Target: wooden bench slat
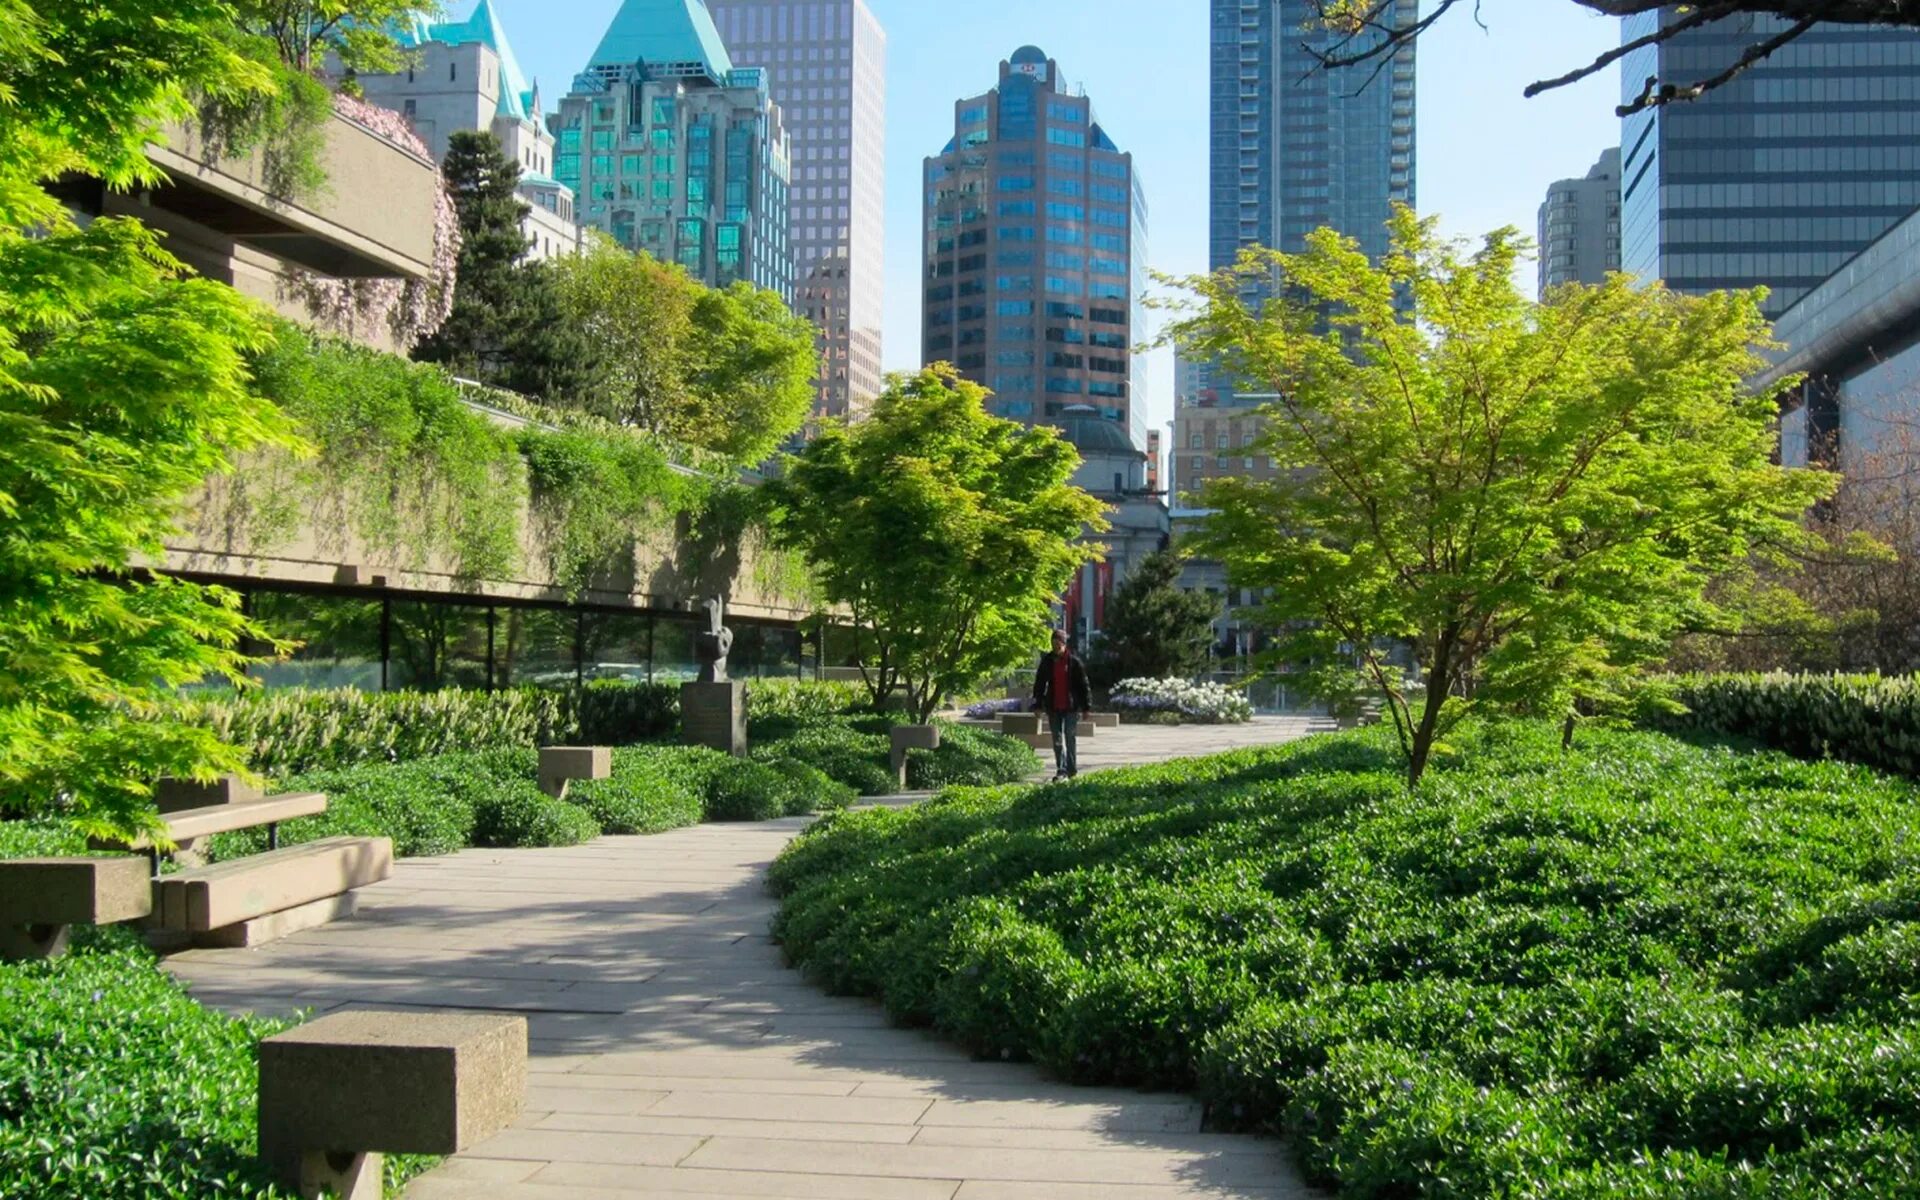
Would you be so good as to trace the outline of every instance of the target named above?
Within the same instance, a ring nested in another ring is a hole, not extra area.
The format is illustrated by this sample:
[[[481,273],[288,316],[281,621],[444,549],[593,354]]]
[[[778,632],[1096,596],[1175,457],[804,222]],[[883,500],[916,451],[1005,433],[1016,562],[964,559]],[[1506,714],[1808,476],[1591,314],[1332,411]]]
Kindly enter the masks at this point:
[[[214,834],[253,828],[322,813],[327,807],[326,796],[318,793],[295,793],[290,794],[179,811],[162,817],[170,838],[178,844]],[[132,849],[148,849],[152,840],[142,836],[132,843]]]
[[[198,934],[338,895],[388,878],[393,862],[391,840],[383,838],[336,837],[165,876],[155,882],[160,901],[156,906],[163,927]]]

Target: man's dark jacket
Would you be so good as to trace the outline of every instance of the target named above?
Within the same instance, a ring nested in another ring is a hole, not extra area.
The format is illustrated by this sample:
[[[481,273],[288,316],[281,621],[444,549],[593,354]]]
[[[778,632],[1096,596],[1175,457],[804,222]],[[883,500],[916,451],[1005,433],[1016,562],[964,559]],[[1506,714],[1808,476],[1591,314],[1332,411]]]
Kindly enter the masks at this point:
[[[1042,656],[1035,677],[1033,696],[1035,710],[1045,713],[1057,710],[1051,695],[1054,679],[1055,654],[1048,652]],[[1085,668],[1081,661],[1069,651],[1066,656],[1068,662],[1072,711],[1084,713],[1091,711],[1090,686]]]

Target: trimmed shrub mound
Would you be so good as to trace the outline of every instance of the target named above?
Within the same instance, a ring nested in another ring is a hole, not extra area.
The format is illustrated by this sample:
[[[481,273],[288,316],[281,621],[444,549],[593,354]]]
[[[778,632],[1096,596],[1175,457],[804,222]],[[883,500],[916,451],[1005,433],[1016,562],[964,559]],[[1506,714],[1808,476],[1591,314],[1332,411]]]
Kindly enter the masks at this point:
[[[751,726],[752,756],[760,760],[795,759],[814,767],[861,796],[886,796],[899,790],[890,766],[890,730],[898,721],[885,715],[798,719],[786,718],[758,720]],[[1021,781],[1032,775],[1040,763],[1033,750],[1023,742],[988,731],[949,722],[936,722],[942,729],[942,746],[936,751],[912,751],[908,760],[908,787],[916,789],[932,789],[956,784],[982,786]]]
[[[954,789],[924,807],[834,815],[790,847],[771,872],[784,904],[775,929],[796,961],[831,989],[878,996],[899,1021],[931,1024],[986,1056],[1031,1057],[1071,1080],[1198,1090],[1215,1124],[1287,1134],[1311,1178],[1349,1197],[1777,1197],[1920,1196],[1920,796],[1913,785],[1857,767],[1695,746],[1650,733],[1594,733],[1562,755],[1556,728],[1518,724],[1463,729],[1453,740],[1459,753],[1409,794],[1386,732],[1373,730],[1036,788]]]
[[[0,966],[0,1162],[0,1196],[58,1200],[202,1200],[206,1197],[267,1200],[290,1195],[272,1187],[256,1158],[257,1042],[293,1022],[227,1017],[196,1004],[132,935],[122,930],[77,930],[75,950],[61,960]],[[388,1195],[432,1161],[408,1156],[387,1157]]]

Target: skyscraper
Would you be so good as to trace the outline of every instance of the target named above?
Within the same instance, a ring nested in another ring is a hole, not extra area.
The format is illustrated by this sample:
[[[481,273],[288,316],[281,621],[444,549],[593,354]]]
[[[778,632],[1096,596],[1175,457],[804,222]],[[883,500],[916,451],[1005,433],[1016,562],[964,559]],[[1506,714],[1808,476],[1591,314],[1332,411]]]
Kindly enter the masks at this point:
[[[792,146],[791,228],[797,309],[819,328],[823,365],[817,385],[816,411],[826,416],[860,412],[881,389],[884,261],[885,33],[863,0],[708,0],[709,9],[731,55],[766,67],[772,96],[782,110]]]
[[[1623,123],[1622,265],[1625,271],[1688,293],[1762,285],[1772,289],[1764,311],[1775,317],[1920,204],[1920,33],[1865,26],[1819,25],[1697,101],[1672,104],[1629,116]],[[1726,18],[1630,53],[1622,61],[1623,94],[1630,102],[1650,76],[1681,86],[1717,74],[1749,47],[1790,26],[1778,18],[1750,15]],[[1623,18],[1622,39],[1640,38],[1674,16],[1671,9]]]
[[[1398,50],[1375,77],[1373,64],[1334,70],[1321,69],[1306,47],[1328,48],[1333,35],[1312,23],[1308,0],[1211,0],[1211,84],[1210,257],[1213,268],[1230,265],[1245,246],[1257,244],[1288,252],[1299,252],[1308,233],[1327,225],[1355,239],[1376,259],[1385,253],[1391,201],[1415,202],[1415,62],[1412,44]],[[1418,0],[1397,0],[1396,20],[1410,22],[1417,14]]]
[[[551,122],[558,139],[554,175],[575,190],[580,223],[603,230],[624,246],[681,264],[696,278],[718,287],[744,279],[793,301],[793,264],[788,224],[789,140],[763,68],[735,67],[702,0],[624,0],[592,57]]]
[[[1596,284],[1620,267],[1620,152],[1617,147],[1607,149],[1583,179],[1561,179],[1550,186],[1538,214],[1539,288],[1543,296],[1548,289],[1570,282]]]
[[[1133,309],[1144,279],[1146,208],[1130,154],[1120,151],[1094,116],[1089,98],[1062,87],[1058,64],[1028,45],[1001,64],[998,87],[955,104],[955,135],[940,154],[925,160],[923,344],[925,362],[948,361],[995,393],[991,408],[1005,418],[1070,427],[1105,425],[1119,440],[1087,434],[1083,450],[1097,442],[1139,449],[1145,442],[1144,412],[1134,390]]]

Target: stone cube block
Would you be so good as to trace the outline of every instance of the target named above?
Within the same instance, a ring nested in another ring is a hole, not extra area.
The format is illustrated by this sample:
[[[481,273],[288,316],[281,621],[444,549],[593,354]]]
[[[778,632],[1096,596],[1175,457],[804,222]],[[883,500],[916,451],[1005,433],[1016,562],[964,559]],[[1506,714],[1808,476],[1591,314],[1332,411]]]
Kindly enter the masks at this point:
[[[553,796],[564,797],[567,783],[576,780],[602,780],[612,777],[611,749],[607,747],[544,747],[539,750],[538,776],[541,789]]]
[[[152,867],[144,857],[117,857],[17,859],[0,862],[0,923],[25,925],[111,924],[149,916],[153,906]]]
[[[527,1076],[527,1024],[523,1017],[461,1013],[407,1013],[352,1011],[329,1015],[260,1043],[259,1123],[262,1154],[283,1178],[303,1154],[403,1153],[445,1155],[461,1152],[515,1121],[524,1106]]]
[[[941,744],[940,729],[932,725],[899,725],[891,729],[891,747],[897,753],[911,749],[928,750],[937,750]]]
[[[1034,713],[1007,713],[1000,716],[1001,725],[1000,732],[1005,735],[1015,737],[1032,736],[1041,733],[1041,717]]]

